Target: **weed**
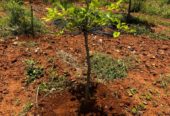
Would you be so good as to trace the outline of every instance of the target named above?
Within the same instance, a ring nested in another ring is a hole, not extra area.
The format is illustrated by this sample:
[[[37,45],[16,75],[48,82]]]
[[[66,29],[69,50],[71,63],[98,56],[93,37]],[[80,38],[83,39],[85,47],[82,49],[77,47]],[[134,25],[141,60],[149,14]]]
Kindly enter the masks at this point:
[[[120,79],[125,77],[126,75],[127,77],[127,68],[128,70],[127,66],[126,66],[124,61],[119,59],[117,60],[112,59],[110,56],[98,53],[94,54],[91,58],[92,68],[93,73],[94,73],[100,78],[107,80]]]
[[[146,105],[142,103],[140,104],[139,104],[135,106],[131,109],[132,114],[138,114],[140,110],[141,111],[144,111],[146,109]]]
[[[161,88],[167,88],[170,83],[170,74],[166,74],[168,75],[161,75],[159,79],[158,79],[152,84],[156,85]]]
[[[42,77],[44,73],[44,69],[36,64],[38,63],[33,60],[25,60],[26,68],[26,73],[27,77],[26,82],[28,84],[35,80],[36,79],[41,77],[41,75]]]
[[[140,62],[139,58],[135,55],[131,55],[131,56],[124,57],[123,60],[128,68],[128,70],[135,69],[140,63]]]
[[[19,116],[26,116],[26,114],[30,111],[33,106],[33,103],[29,102],[27,103],[23,106],[23,107],[22,111],[17,115]]]
[[[135,88],[131,88],[127,90],[128,96],[132,97],[133,96],[137,93],[138,93],[137,89]]]
[[[67,78],[66,76],[62,76],[58,75],[57,70],[56,71],[53,67],[49,69],[47,74],[49,78],[49,82],[45,83],[44,82],[39,85],[39,91],[42,92],[50,92],[54,90],[60,91],[65,89],[67,85],[67,81],[68,83]]]
[[[61,50],[57,52],[57,55],[65,62],[69,64],[74,67],[79,67],[79,65],[77,61],[78,61],[77,58],[66,52],[62,50]]]
[[[132,27],[135,31],[132,33],[130,34],[139,35],[145,35],[153,39],[168,40],[170,40],[170,36],[167,35],[163,33],[156,33],[152,32],[152,30],[146,26],[142,25],[131,25],[131,29]]]
[[[146,94],[141,94],[143,95],[139,98],[144,99],[148,101],[151,101],[152,100],[152,96],[151,93],[144,93]]]
[[[16,98],[13,103],[15,106],[19,106],[21,104],[21,100],[18,98]]]
[[[41,83],[39,86],[39,92],[41,93],[46,92],[44,93],[48,92],[57,91],[61,91],[65,89],[67,85],[67,78],[63,76],[59,76],[55,78],[54,78],[50,81],[46,83]]]

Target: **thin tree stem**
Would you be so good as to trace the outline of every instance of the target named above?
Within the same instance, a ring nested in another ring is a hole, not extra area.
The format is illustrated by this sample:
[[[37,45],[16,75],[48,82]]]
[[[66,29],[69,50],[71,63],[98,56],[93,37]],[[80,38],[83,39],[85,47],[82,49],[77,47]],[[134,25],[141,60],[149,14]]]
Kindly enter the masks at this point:
[[[31,12],[31,32],[32,30],[31,34],[32,32],[32,37],[36,36],[35,35],[34,30],[34,16],[33,11],[32,0],[30,0],[30,4]]]
[[[85,45],[86,55],[87,67],[88,65],[87,70],[87,76],[86,81],[87,79],[86,92],[85,90],[86,94],[86,100],[89,100],[90,98],[90,90],[91,76],[91,68],[90,55],[88,43],[88,30],[87,25],[88,27],[89,20],[88,16],[86,16],[84,24],[84,30],[83,28],[84,36],[84,41]],[[89,11],[89,5],[91,1],[92,0],[86,0],[86,9],[88,13]]]
[[[87,75],[86,82],[87,80],[86,93],[86,100],[88,100],[90,96],[90,91],[89,91],[91,80],[91,67],[90,56],[88,42],[88,32],[85,31],[84,34],[84,40],[85,44],[86,54],[87,68]]]
[[[129,0],[128,12],[127,16],[127,20],[128,22],[131,15],[131,6],[132,2],[133,1]]]

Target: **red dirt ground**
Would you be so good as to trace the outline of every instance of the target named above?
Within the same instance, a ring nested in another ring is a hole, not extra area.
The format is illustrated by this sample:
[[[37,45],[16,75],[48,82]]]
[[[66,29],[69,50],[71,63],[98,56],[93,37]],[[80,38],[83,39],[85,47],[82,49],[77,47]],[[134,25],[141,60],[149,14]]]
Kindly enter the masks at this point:
[[[89,108],[91,108],[91,112],[85,112],[91,116],[92,114],[97,115],[132,115],[132,108],[140,104],[144,103],[146,107],[145,109],[138,112],[138,115],[150,116],[161,115],[170,115],[170,84],[164,89],[153,83],[159,78],[161,74],[166,74],[170,73],[170,41],[155,40],[143,37],[137,37],[125,35],[117,39],[101,36],[90,36],[90,46],[91,52],[100,52],[109,54],[115,58],[121,58],[129,56],[136,56],[139,63],[134,67],[128,71],[128,77],[121,80],[116,80],[105,85],[103,84],[96,84],[96,91],[94,94],[94,99]],[[15,115],[22,111],[25,104],[29,102],[35,103],[36,89],[39,83],[46,80],[48,78],[46,75],[42,78],[33,83],[27,87],[25,86],[24,81],[26,76],[25,73],[25,66],[23,62],[26,59],[34,59],[37,61],[47,69],[52,65],[47,61],[51,57],[55,57],[56,59],[54,63],[59,74],[68,73],[68,78],[75,78],[76,69],[69,64],[65,63],[61,59],[57,57],[56,52],[62,50],[77,57],[79,63],[84,63],[85,57],[84,43],[82,34],[73,37],[69,36],[58,37],[48,36],[31,39],[28,37],[19,37],[19,39],[13,39],[0,42],[0,116]],[[68,90],[61,92],[55,92],[44,98],[39,97],[39,114],[45,116],[53,116],[76,115],[83,112],[80,106],[82,105],[80,98],[77,97],[78,91],[72,92]],[[129,96],[127,91],[131,88],[136,88],[138,92],[134,96]],[[28,114],[29,115],[37,114],[37,110],[33,108]],[[149,100],[145,98],[143,94],[148,94],[149,92],[152,96]],[[31,46],[32,42],[38,43],[32,47]]]

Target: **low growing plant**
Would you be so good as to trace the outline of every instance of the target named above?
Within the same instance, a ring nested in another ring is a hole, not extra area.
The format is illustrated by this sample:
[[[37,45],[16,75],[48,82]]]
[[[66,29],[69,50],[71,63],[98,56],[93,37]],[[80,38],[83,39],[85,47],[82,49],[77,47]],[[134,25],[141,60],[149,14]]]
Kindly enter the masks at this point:
[[[127,70],[128,68],[123,60],[118,59],[114,59],[107,55],[102,54],[98,53],[91,56],[92,69],[93,74],[94,73],[100,78],[107,80],[119,79],[123,78],[127,76]]]
[[[44,69],[36,64],[38,63],[33,60],[27,60],[25,61],[26,67],[26,72],[27,78],[26,79],[26,83],[29,84],[35,80],[43,76],[44,72]]]

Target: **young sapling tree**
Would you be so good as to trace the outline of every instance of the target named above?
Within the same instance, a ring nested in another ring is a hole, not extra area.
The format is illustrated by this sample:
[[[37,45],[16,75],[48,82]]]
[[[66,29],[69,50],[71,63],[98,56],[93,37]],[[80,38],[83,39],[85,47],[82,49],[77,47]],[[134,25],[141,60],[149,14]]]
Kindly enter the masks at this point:
[[[83,4],[79,4],[67,2],[56,2],[53,8],[48,8],[48,12],[46,17],[44,19],[47,21],[54,20],[52,21],[57,21],[57,26],[60,34],[62,33],[69,32],[77,30],[83,33],[84,37],[85,48],[86,52],[87,70],[87,76],[86,81],[87,79],[86,92],[86,99],[87,99],[91,96],[88,94],[90,94],[89,90],[91,83],[91,68],[89,47],[88,42],[89,38],[89,34],[92,33],[92,30],[97,29],[99,27],[103,28],[111,26],[115,28],[117,30],[113,30],[113,35],[114,37],[118,37],[120,35],[119,29],[128,29],[127,25],[125,23],[121,23],[120,19],[117,18],[114,14],[113,10],[118,10],[122,0],[118,0],[117,2],[106,4],[108,5],[103,6],[100,4],[100,0],[82,0],[83,2]]]

